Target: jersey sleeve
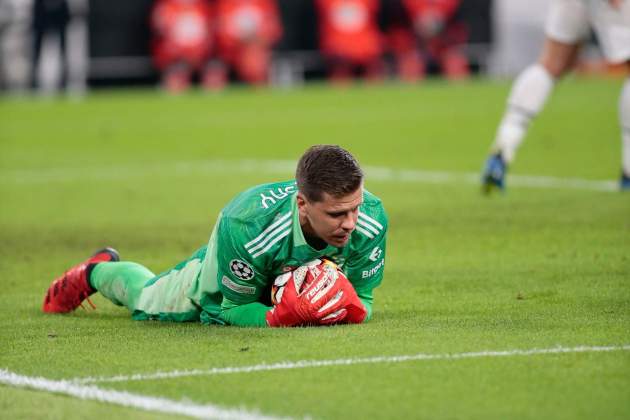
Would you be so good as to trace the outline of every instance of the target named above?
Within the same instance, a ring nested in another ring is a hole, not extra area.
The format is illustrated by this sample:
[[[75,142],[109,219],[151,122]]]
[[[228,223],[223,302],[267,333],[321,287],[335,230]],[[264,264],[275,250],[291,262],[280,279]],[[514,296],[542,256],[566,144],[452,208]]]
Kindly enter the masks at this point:
[[[222,218],[218,233],[219,237],[217,251],[217,277],[220,290],[223,296],[221,307],[221,318],[228,324],[240,326],[266,326],[265,315],[270,308],[259,302],[261,295],[266,288],[269,280],[262,267],[258,267],[244,248],[244,235],[248,230],[246,225],[240,221],[228,218]]]
[[[382,282],[385,264],[386,248],[386,240],[388,224],[386,215],[381,206],[379,213],[374,211],[371,217],[365,213],[360,213],[356,229],[361,238],[356,249],[343,268],[345,273],[368,312],[367,320],[371,319],[373,296],[373,290]]]

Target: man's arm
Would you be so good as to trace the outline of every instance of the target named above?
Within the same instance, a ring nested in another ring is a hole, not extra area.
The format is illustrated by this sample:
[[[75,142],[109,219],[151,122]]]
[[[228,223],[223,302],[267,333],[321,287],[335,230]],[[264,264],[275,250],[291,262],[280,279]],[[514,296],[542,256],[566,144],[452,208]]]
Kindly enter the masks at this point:
[[[268,326],[266,322],[266,314],[271,308],[259,302],[253,302],[248,304],[240,305],[236,304],[225,297],[222,305],[221,318],[231,325],[246,327],[264,327]]]
[[[364,321],[364,322],[370,320],[372,315],[372,311],[373,295],[372,290],[368,290],[370,291],[360,294],[358,293],[359,298],[366,309],[367,313],[367,315]]]
[[[387,219],[385,213],[382,211],[373,217],[360,216],[360,223],[356,226],[361,227],[365,233],[361,245],[347,262],[343,269],[354,288],[359,298],[367,310],[367,315],[364,322],[370,319],[372,315],[373,291],[381,282],[383,278],[386,250]]]
[[[266,288],[269,279],[261,263],[255,264],[239,240],[240,235],[235,232],[245,232],[246,228],[240,221],[222,217],[218,231],[219,238],[217,249],[217,277],[219,284],[219,289],[223,297],[220,316],[223,321],[230,325],[247,327],[254,326],[262,327],[266,326],[265,315],[271,308],[261,303],[261,295]]]

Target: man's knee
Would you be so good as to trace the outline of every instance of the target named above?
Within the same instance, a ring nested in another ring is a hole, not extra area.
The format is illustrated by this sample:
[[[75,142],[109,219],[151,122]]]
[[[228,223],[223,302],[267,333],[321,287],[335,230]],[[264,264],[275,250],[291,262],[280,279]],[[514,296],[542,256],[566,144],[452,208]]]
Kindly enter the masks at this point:
[[[575,64],[579,51],[579,44],[571,44],[563,43],[546,38],[542,51],[539,57],[538,61],[547,71],[550,75],[556,79],[560,78],[570,71],[571,71]]]

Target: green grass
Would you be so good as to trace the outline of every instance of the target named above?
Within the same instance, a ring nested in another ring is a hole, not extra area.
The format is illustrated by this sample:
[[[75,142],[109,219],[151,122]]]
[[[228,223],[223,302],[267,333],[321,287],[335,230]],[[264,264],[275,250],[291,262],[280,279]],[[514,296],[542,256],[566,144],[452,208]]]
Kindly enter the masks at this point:
[[[47,316],[39,311],[44,292],[53,278],[103,244],[117,247],[125,259],[141,262],[157,272],[170,268],[206,242],[219,209],[235,194],[253,184],[291,178],[291,172],[263,173],[207,167],[207,161],[235,162],[245,159],[295,160],[312,143],[339,143],[353,152],[364,165],[455,172],[478,172],[484,159],[509,90],[509,84],[479,81],[463,84],[429,83],[415,87],[397,85],[339,90],[318,86],[290,92],[234,90],[218,95],[191,94],[176,98],[149,91],[97,93],[78,103],[60,100],[0,99],[0,367],[22,374],[54,379],[260,364],[277,362],[395,355],[630,344],[630,194],[566,189],[510,188],[505,196],[484,198],[474,184],[367,181],[367,187],[383,199],[391,220],[385,281],[375,293],[373,321],[361,326],[275,330],[132,321],[126,311],[96,296],[97,311],[79,311],[65,316]],[[630,410],[630,352],[620,351],[359,365],[101,384],[105,388],[231,408],[242,407],[272,415],[323,418],[426,418],[527,419],[627,418]],[[571,79],[561,83],[531,131],[510,173],[601,180],[619,177],[619,130],[615,113],[620,81]],[[46,393],[0,386],[0,418],[157,418],[156,414]]]

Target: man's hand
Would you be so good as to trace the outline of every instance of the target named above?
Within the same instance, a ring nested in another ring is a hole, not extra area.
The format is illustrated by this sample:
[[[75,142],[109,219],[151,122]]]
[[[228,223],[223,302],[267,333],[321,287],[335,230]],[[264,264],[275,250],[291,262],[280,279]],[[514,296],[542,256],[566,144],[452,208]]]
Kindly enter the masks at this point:
[[[342,319],[346,315],[342,311],[347,302],[347,295],[343,289],[343,280],[347,280],[334,264],[326,261],[322,266],[322,269],[315,279],[307,288],[301,298],[298,305],[298,311],[307,322],[311,324],[322,324],[321,320],[331,315],[336,319]]]
[[[329,262],[316,266],[302,266],[285,278],[286,282],[280,301],[266,315],[268,325],[272,327],[306,325],[315,325],[323,323],[337,322],[345,316],[345,312],[339,313],[347,302],[346,294],[341,290],[339,279],[346,279],[337,269],[335,265]],[[333,314],[332,318],[321,323],[321,319]]]
[[[266,320],[268,325],[272,327],[289,327],[299,325],[304,321],[301,316],[297,311],[297,303],[299,298],[293,275],[290,273],[285,273],[287,283],[286,283],[282,292],[282,300],[266,313]]]
[[[279,277],[276,281],[276,285],[284,288],[277,304],[268,312],[266,317],[268,325],[273,327],[307,325],[326,325],[338,323],[362,323],[367,315],[367,311],[358,297],[352,285],[342,272],[332,262],[325,262],[321,264],[313,264],[300,267],[293,272]]]
[[[345,323],[362,323],[365,319],[367,315],[367,311],[358,296],[352,285],[341,271],[338,281],[338,286],[343,294],[343,308],[336,312],[322,318],[320,318],[320,324]]]

